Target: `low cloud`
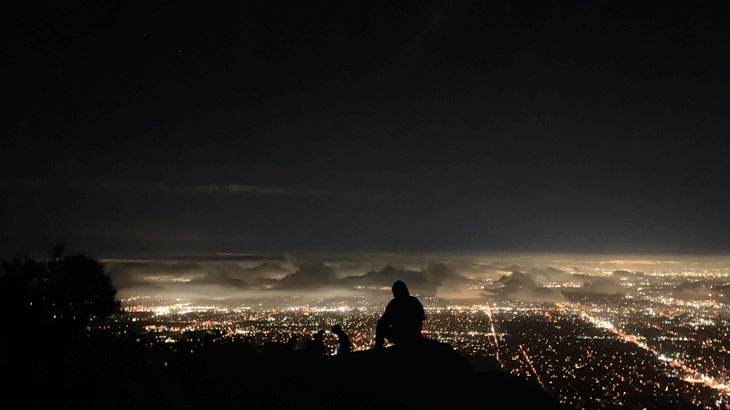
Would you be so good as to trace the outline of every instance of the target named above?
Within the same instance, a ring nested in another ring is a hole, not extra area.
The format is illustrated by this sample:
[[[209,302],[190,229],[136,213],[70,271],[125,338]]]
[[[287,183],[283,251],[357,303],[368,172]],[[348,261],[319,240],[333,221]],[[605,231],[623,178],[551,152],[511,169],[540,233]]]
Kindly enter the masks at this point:
[[[248,287],[248,284],[240,279],[230,277],[221,270],[215,270],[210,271],[201,277],[192,278],[188,283],[190,285],[210,285],[227,286],[235,288],[244,289]]]
[[[183,262],[177,261],[173,262],[156,260],[157,261],[103,261],[111,278],[114,285],[118,289],[122,289],[136,287],[146,287],[159,290],[165,289],[160,282],[173,281],[179,279],[184,275],[199,274],[201,267],[198,263],[192,262]]]
[[[602,294],[612,295],[615,294],[626,294],[626,291],[620,283],[614,279],[605,277],[588,277],[582,291],[587,293]]]
[[[638,279],[643,278],[645,277],[645,273],[641,272],[631,272],[623,270],[617,270],[612,273],[612,277],[616,278],[620,280],[634,280]]]
[[[536,283],[541,284],[547,284],[552,283],[559,284],[563,284],[574,281],[575,277],[574,275],[564,271],[550,267],[546,267],[545,269],[532,268],[529,272],[530,275]]]
[[[148,274],[170,275],[178,277],[184,274],[198,271],[201,267],[200,263],[194,262],[177,261],[173,262],[163,261],[132,261],[128,262],[123,262],[119,263],[119,267],[129,272]]]
[[[717,290],[707,287],[704,283],[697,281],[684,281],[676,286],[674,291],[672,292],[672,296],[677,299],[692,300],[721,299],[720,294],[724,294],[721,289]]]
[[[337,276],[333,270],[320,262],[308,261],[304,261],[298,267],[297,271],[291,274],[287,275],[280,279],[276,280],[274,288],[280,290],[294,290],[305,289],[309,290],[316,289],[329,285],[337,285],[338,281]]]
[[[111,274],[113,283],[117,290],[121,290],[134,288],[138,291],[142,290],[147,291],[160,291],[165,290],[165,287],[159,284],[147,281],[135,279],[129,276],[113,276]]]
[[[342,283],[352,286],[383,288],[392,286],[394,282],[400,280],[406,283],[409,289],[412,294],[433,295],[437,295],[437,290],[442,287],[447,280],[452,288],[456,283],[462,283],[465,287],[467,280],[458,274],[447,265],[443,263],[435,263],[429,265],[422,270],[398,269],[388,264],[379,271],[372,271],[360,276],[350,276],[342,279]]]
[[[291,272],[291,268],[285,267],[280,263],[272,261],[265,261],[252,267],[244,268],[247,275],[251,277],[273,278],[274,279],[282,278],[282,277]]]
[[[623,295],[637,287],[622,286],[629,281],[655,283],[665,277],[654,273],[645,274],[630,267],[606,271],[606,265],[598,260],[547,257],[542,255],[492,258],[458,255],[336,254],[292,257],[281,255],[228,254],[203,257],[191,257],[180,260],[104,260],[121,295],[132,296],[139,294],[194,294],[209,297],[239,298],[252,295],[256,297],[303,296],[320,299],[322,295],[351,295],[370,301],[391,296],[389,290],[395,281],[404,280],[412,294],[448,299],[517,300],[528,302],[559,302],[574,294]],[[677,299],[715,298],[730,292],[721,288],[724,282],[693,281],[680,284],[672,291]],[[675,262],[665,266],[653,265],[652,270],[662,269],[666,272],[674,272],[682,267]]]
[[[515,270],[510,274],[502,277],[496,282],[501,286],[495,290],[501,299],[513,299],[528,302],[558,302],[566,300],[561,292],[554,288],[547,288],[538,284],[535,279],[550,276],[560,276],[557,272],[532,269],[529,274]]]

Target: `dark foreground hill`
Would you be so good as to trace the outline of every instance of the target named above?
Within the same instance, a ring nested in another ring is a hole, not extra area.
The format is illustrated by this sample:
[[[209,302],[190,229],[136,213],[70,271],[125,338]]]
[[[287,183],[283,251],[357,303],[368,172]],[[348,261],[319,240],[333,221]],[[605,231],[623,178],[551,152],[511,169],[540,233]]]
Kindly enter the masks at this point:
[[[191,350],[183,344],[144,348],[135,340],[87,340],[51,348],[47,345],[30,343],[15,351],[11,366],[4,369],[13,379],[0,400],[3,408],[51,408],[66,409],[89,408],[148,409],[290,409],[296,408],[339,409],[449,409],[472,408],[507,409],[557,409],[559,404],[538,386],[510,374],[498,371],[476,371],[449,345],[426,339],[414,346],[355,352],[345,356],[316,356],[306,350],[282,351],[265,354],[253,352],[245,345],[211,343]]]

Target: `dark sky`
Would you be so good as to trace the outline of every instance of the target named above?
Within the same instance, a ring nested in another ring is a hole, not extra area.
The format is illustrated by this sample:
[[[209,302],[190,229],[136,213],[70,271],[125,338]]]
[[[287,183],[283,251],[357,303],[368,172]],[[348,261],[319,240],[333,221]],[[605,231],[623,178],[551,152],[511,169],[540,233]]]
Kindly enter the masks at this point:
[[[71,249],[102,255],[169,252],[518,251],[727,253],[730,249],[730,68],[730,14],[718,3],[687,2],[682,9],[674,3],[594,2],[577,3],[456,1],[452,2],[311,2],[270,1],[217,3],[155,2],[79,2],[7,7],[3,12],[1,70],[4,103],[0,163],[0,253],[33,252],[65,239]]]

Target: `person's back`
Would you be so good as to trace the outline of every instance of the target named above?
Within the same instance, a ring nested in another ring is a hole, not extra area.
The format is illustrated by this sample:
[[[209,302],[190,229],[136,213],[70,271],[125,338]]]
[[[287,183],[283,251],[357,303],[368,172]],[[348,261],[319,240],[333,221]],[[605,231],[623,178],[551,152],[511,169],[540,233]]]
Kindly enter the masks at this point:
[[[425,316],[425,312],[421,303],[414,297],[410,295],[406,286],[402,281],[396,281],[393,286],[394,299],[388,305],[383,315],[379,321],[376,331],[376,348],[382,347],[386,337],[392,343],[398,344],[408,343],[421,337],[422,323]]]

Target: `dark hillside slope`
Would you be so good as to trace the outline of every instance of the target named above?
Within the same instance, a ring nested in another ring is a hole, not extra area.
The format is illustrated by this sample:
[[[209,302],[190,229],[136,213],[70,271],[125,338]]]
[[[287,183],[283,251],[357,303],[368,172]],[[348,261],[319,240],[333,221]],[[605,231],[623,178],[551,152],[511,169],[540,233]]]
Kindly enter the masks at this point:
[[[219,343],[208,342],[195,347],[180,343],[173,344],[157,343],[150,349],[133,340],[98,338],[54,345],[30,342],[13,357],[11,367],[2,367],[13,376],[9,388],[0,398],[1,408],[122,409],[173,409],[177,410],[222,409],[293,409],[298,408],[339,409],[454,409],[467,408],[512,409],[557,409],[559,404],[537,385],[510,374],[498,371],[475,371],[450,345],[426,339],[408,348],[400,347],[354,352],[346,356],[318,356],[304,349],[295,351],[277,350],[266,353],[253,352],[247,344]]]

